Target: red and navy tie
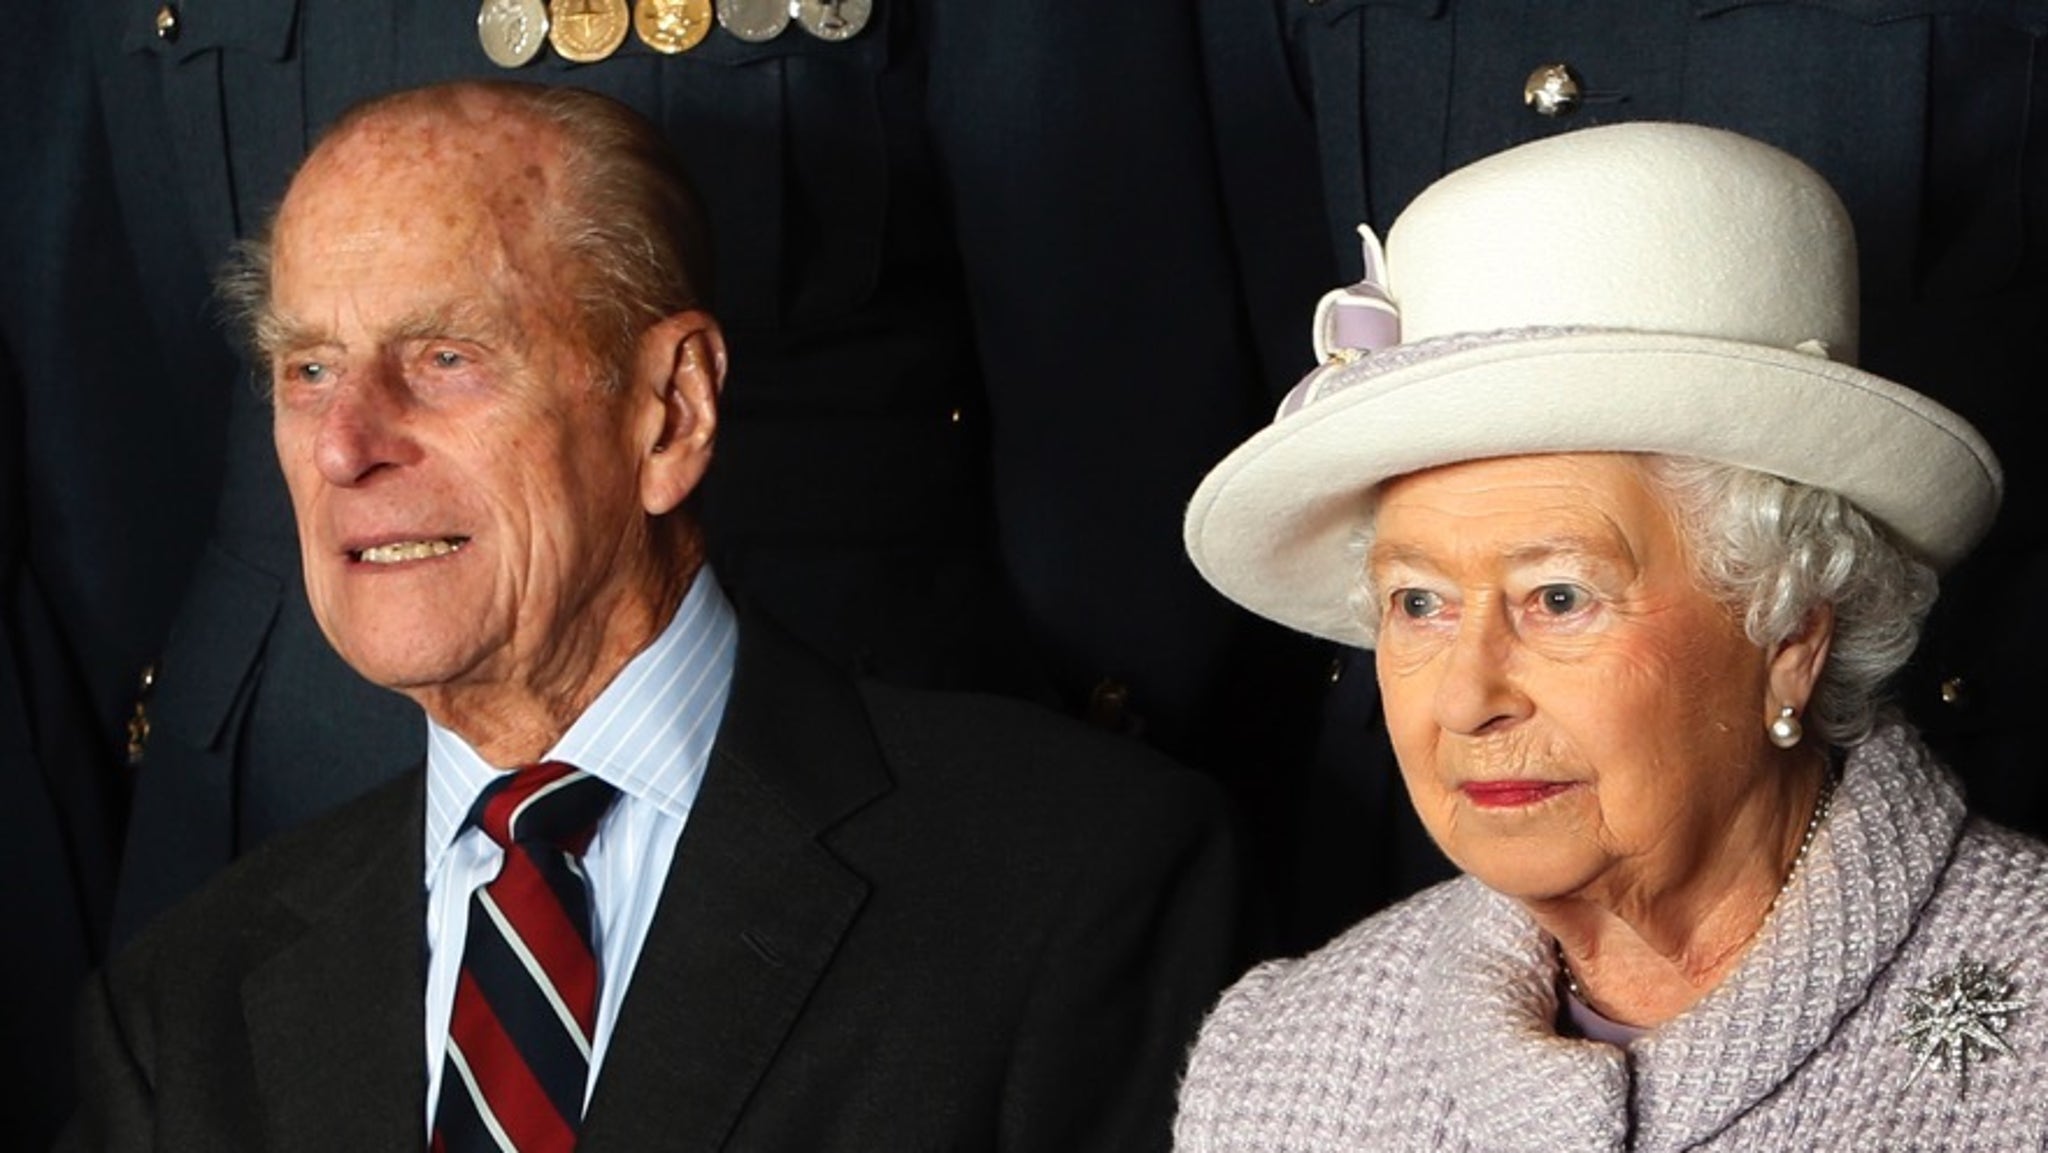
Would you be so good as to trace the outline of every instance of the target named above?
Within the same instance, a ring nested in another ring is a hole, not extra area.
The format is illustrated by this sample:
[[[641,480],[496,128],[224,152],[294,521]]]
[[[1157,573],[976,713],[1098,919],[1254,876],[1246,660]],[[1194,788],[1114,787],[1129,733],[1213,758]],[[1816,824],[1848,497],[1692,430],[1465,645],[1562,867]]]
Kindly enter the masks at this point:
[[[613,787],[566,764],[544,763],[509,774],[483,791],[468,819],[505,849],[501,872],[472,898],[432,1141],[434,1153],[569,1151],[573,1149],[582,1113],[594,1030],[598,970],[592,946],[588,895],[578,859],[615,794]]]

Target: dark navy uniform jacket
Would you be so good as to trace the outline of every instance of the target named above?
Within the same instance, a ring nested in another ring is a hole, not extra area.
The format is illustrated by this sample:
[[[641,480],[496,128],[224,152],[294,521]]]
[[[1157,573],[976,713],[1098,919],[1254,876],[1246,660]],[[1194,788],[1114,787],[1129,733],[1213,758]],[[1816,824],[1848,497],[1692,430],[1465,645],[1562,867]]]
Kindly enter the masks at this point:
[[[2007,497],[1990,539],[1948,578],[1922,647],[1897,690],[1907,713],[1963,777],[1978,812],[2038,834],[2048,833],[2048,793],[2033,710],[2048,699],[2048,609],[2043,525],[2048,499],[2031,413],[2044,379],[2039,334],[2048,314],[2048,207],[2048,4],[1921,0],[1205,0],[1203,15],[1216,101],[1224,171],[1268,372],[1282,388],[1311,367],[1306,321],[1318,292],[1361,275],[1357,224],[1385,231],[1409,200],[1447,170],[1531,139],[1616,120],[1673,119],[1725,127],[1774,143],[1812,163],[1842,195],[1858,227],[1863,280],[1862,365],[1934,396],[1980,428],[2006,467]],[[1446,869],[1414,826],[1377,725],[1369,656],[1335,653],[1318,762],[1302,787],[1291,918],[1297,943],[1307,946]],[[1552,64],[1568,67],[1580,97],[1573,111],[1546,117],[1524,101],[1531,73]],[[1545,269],[1500,269],[1540,289]]]
[[[203,519],[177,516],[178,500],[148,501],[152,486],[193,493],[184,509],[202,511],[216,469],[203,415],[187,404],[148,347],[132,269],[108,223],[114,216],[103,141],[70,128],[93,118],[89,61],[55,6],[37,4],[8,14],[19,50],[0,69],[0,522],[0,870],[0,920],[7,943],[0,960],[0,1131],[9,1147],[43,1148],[53,1135],[70,1085],[66,1042],[75,989],[105,948],[122,799],[118,751],[137,673],[158,642]]]

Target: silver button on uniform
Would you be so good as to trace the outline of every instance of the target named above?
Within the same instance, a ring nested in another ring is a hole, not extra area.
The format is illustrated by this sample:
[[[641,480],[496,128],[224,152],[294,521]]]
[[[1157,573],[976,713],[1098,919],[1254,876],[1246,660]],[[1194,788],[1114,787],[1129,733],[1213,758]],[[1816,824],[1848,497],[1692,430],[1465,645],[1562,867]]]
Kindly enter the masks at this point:
[[[1580,106],[1583,96],[1580,80],[1570,66],[1562,63],[1541,65],[1530,74],[1525,84],[1524,104],[1542,116],[1557,117],[1570,114]]]
[[[1943,680],[1938,689],[1940,698],[1945,705],[1955,710],[1967,710],[1973,702],[1972,686],[1961,676],[1952,676]]]

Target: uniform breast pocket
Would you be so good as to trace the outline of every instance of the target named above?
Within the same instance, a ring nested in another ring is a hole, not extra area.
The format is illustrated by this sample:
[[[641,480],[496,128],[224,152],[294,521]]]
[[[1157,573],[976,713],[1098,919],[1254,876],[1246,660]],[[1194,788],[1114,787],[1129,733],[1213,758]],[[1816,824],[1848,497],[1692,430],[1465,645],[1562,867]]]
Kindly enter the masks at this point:
[[[223,256],[234,237],[255,232],[282,193],[291,168],[305,149],[306,133],[296,60],[300,21],[299,4],[289,0],[126,0],[122,18],[122,51],[128,62],[152,73],[150,96],[164,120],[164,138],[145,145],[166,154],[176,171],[187,218],[202,255],[210,264]]]

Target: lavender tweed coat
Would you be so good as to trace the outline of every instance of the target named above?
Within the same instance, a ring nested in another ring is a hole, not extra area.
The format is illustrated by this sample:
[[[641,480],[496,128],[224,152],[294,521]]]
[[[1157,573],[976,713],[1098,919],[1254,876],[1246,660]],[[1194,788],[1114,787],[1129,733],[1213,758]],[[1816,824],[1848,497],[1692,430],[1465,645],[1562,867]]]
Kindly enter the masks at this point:
[[[1628,1049],[1557,1036],[1557,974],[1550,942],[1518,905],[1463,877],[1372,917],[1311,956],[1259,966],[1227,992],[1204,1026],[1181,1091],[1176,1137],[1181,1153],[1415,1151],[1962,1150],[2008,1153],[2048,1149],[2048,846],[1967,816],[1958,787],[1907,730],[1887,727],[1852,752],[1834,804],[1801,869],[1747,957],[1709,997]],[[2002,1038],[2013,1051],[1968,1060],[1965,1081],[1937,1063],[1914,1074],[1919,1060],[1899,1039],[1917,992],[1968,959],[2009,970],[2010,998],[2028,1002],[2006,1014]]]

